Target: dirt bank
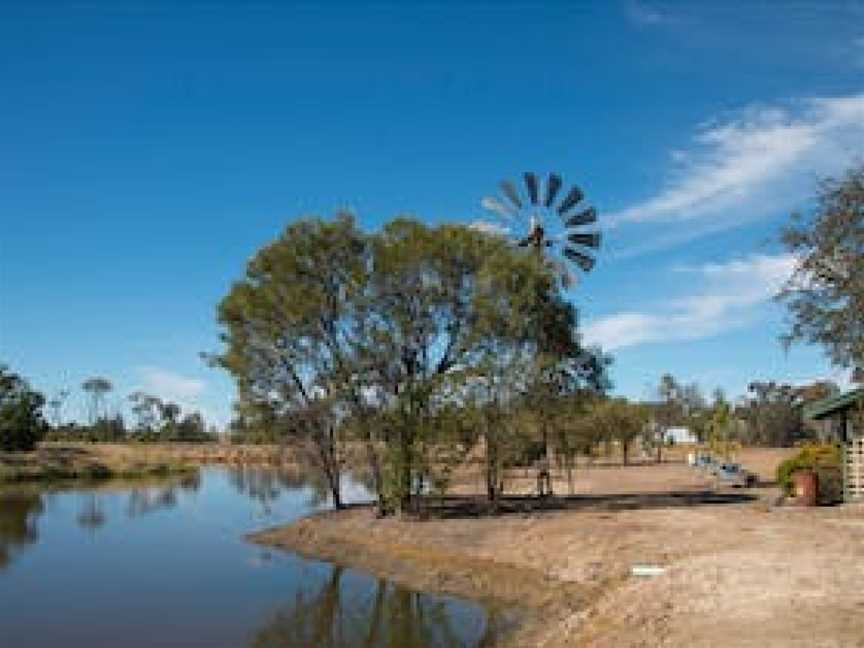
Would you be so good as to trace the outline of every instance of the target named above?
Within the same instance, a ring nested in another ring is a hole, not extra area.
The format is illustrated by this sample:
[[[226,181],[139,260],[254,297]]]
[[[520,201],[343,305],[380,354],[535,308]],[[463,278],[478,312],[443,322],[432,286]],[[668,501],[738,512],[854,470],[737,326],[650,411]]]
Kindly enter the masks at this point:
[[[523,608],[527,613],[525,625],[510,639],[510,645],[551,647],[576,646],[864,646],[864,507],[850,506],[810,510],[771,506],[778,492],[770,486],[755,491],[750,498],[740,491],[711,492],[706,481],[682,465],[607,467],[581,471],[576,484],[577,497],[557,499],[549,510],[531,510],[516,499],[512,514],[493,518],[456,517],[419,522],[377,518],[367,507],[318,515],[286,527],[255,534],[252,540],[371,571],[414,588],[449,593]],[[767,478],[784,452],[759,454],[740,458]],[[664,565],[666,574],[642,581],[629,575],[632,565],[642,563]],[[675,492],[661,489],[662,483],[674,484]]]

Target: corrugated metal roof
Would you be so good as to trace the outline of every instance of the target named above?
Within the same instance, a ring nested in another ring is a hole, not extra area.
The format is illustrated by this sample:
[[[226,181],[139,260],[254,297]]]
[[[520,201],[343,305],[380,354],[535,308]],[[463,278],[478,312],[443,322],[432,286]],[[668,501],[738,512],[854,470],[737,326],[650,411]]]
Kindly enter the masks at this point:
[[[807,406],[804,410],[804,417],[809,419],[818,420],[827,418],[836,413],[849,409],[864,398],[864,388],[860,388],[841,395],[832,397],[818,401]]]

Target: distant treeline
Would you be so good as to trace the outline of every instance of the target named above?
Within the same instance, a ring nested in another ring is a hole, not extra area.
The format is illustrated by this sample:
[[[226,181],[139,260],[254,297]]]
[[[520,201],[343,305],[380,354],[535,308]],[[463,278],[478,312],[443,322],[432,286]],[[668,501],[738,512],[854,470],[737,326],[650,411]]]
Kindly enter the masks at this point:
[[[105,397],[113,388],[111,382],[103,377],[88,378],[81,386],[88,397],[88,419],[87,423],[63,421],[63,406],[70,393],[65,389],[50,399],[31,387],[27,381],[0,363],[0,451],[25,451],[33,449],[39,441],[112,442],[134,441],[147,442],[199,442],[212,441],[217,438],[215,431],[208,431],[200,412],[184,412],[178,404],[138,391],[129,396],[134,422],[130,426],[121,414],[106,414]]]

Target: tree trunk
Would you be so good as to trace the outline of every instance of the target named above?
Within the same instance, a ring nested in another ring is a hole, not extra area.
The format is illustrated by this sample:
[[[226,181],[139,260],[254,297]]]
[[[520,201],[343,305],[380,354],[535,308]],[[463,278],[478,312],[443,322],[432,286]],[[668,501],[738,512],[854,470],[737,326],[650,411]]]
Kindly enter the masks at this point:
[[[497,443],[492,441],[489,432],[489,425],[487,420],[486,425],[486,432],[484,436],[485,446],[486,470],[486,476],[487,496],[490,503],[494,504],[498,498],[497,485],[498,481],[497,460]]]
[[[370,435],[366,440],[367,461],[369,465],[373,480],[377,504],[378,516],[383,517],[389,513],[387,505],[385,501],[383,479],[378,455],[371,437],[371,432]]]
[[[331,425],[327,432],[327,445],[325,453],[325,472],[329,485],[333,502],[334,509],[338,510],[344,507],[341,496],[341,468],[337,455],[335,430]]]
[[[412,475],[410,455],[410,445],[407,434],[404,430],[400,430],[400,447],[401,455],[400,478],[401,485],[400,502],[400,509],[403,514],[410,512],[412,503],[412,488],[411,479]]]
[[[333,499],[333,503],[334,509],[339,510],[345,507],[344,506],[341,496],[340,480],[340,476],[336,472],[335,479],[331,480],[331,494]]]
[[[629,446],[630,441],[622,441],[623,466],[628,466]]]

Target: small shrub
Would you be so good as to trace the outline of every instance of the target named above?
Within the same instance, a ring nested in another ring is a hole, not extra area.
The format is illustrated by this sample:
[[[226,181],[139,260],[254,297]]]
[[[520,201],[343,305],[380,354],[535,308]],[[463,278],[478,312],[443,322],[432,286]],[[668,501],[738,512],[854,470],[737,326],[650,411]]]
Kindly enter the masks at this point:
[[[831,444],[812,444],[803,446],[799,453],[795,456],[782,462],[777,469],[777,481],[784,493],[788,496],[794,495],[794,483],[792,477],[795,472],[801,470],[811,470],[815,472],[819,481],[819,504],[831,504],[842,500],[842,454],[839,446]]]

